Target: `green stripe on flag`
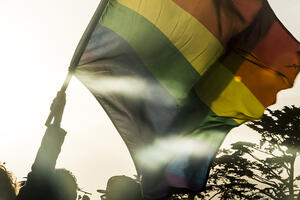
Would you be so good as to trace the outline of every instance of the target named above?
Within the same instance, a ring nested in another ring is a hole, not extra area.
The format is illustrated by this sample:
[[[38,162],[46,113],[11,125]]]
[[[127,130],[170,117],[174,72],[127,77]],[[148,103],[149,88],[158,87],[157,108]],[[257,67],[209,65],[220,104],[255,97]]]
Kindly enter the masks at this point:
[[[185,58],[169,40],[164,34],[159,31],[155,26],[142,16],[126,7],[114,1],[109,5],[115,7],[112,9],[103,16],[100,21],[100,24],[114,31],[130,44],[140,58],[155,77],[168,91],[178,102],[186,97],[196,82],[200,79],[200,75],[198,73]],[[131,27],[127,25],[131,23]]]

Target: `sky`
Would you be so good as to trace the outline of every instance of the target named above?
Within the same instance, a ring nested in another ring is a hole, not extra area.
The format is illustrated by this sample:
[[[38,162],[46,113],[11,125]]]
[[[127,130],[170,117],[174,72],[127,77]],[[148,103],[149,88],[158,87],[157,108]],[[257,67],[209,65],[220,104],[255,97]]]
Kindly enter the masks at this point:
[[[6,166],[20,180],[27,175],[33,162],[45,129],[44,123],[49,113],[49,108],[67,73],[68,66],[78,43],[100,0],[91,0],[87,1],[79,0],[0,0],[0,22],[1,26],[0,37],[1,72],[0,85],[1,96],[0,101],[0,119],[1,123],[0,138],[0,162],[7,162]],[[136,173],[133,164],[125,146],[109,119],[96,100],[80,82],[73,78],[67,91],[67,103],[63,119],[62,126],[68,133],[56,166],[63,167],[72,171],[77,178],[80,187],[89,192],[93,193],[92,200],[99,199],[96,189],[104,189],[108,178],[114,175],[125,174],[131,176]],[[298,20],[300,16],[300,0],[270,0],[271,5],[280,19],[298,40],[300,40],[300,25]],[[277,103],[273,108],[279,108],[285,105],[290,105],[294,104],[300,106],[300,80],[296,81],[294,88],[279,92]],[[226,139],[225,144],[246,139],[253,140],[258,139],[244,126],[233,130]]]

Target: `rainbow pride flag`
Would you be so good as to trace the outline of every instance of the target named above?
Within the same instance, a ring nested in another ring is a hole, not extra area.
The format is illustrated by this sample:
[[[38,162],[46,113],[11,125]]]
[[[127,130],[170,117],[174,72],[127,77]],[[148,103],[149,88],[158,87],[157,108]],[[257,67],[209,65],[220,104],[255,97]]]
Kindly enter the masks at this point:
[[[160,199],[166,197],[173,188],[184,189],[196,192],[203,190],[207,180],[211,163],[220,145],[229,131],[243,122],[260,118],[266,107],[275,102],[278,91],[291,87],[299,70],[300,58],[300,45],[278,20],[266,1],[258,0],[242,0],[236,1],[208,0],[102,0],[76,51],[71,65],[75,70],[75,75],[92,92],[109,116],[129,149],[138,173],[142,178],[142,186],[145,199]]]

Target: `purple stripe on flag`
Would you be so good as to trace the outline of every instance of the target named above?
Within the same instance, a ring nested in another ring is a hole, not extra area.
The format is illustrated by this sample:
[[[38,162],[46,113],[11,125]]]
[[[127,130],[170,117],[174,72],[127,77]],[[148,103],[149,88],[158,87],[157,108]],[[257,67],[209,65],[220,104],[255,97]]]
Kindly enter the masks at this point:
[[[188,181],[185,177],[179,176],[175,174],[168,172],[167,172],[165,176],[165,178],[169,184],[169,186],[175,187],[178,188],[187,188],[194,191],[202,191],[200,190],[204,189],[204,185],[199,185],[201,184],[194,183],[189,180]]]

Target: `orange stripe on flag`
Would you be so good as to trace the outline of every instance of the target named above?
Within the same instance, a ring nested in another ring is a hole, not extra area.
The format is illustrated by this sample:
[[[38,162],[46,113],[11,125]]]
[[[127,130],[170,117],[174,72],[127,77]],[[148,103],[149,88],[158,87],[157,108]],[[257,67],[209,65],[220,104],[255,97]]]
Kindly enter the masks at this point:
[[[241,56],[234,52],[232,52],[226,56],[222,63],[233,73],[235,74],[235,77],[239,77],[240,81],[245,84],[245,85],[263,105],[265,108],[275,103],[277,94],[280,90],[289,88],[291,86],[285,77],[284,77],[272,70],[265,68],[259,66],[249,61],[252,58],[248,57],[249,60],[244,59]]]

